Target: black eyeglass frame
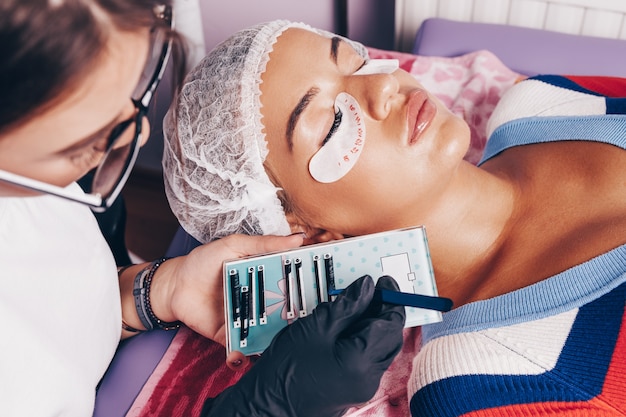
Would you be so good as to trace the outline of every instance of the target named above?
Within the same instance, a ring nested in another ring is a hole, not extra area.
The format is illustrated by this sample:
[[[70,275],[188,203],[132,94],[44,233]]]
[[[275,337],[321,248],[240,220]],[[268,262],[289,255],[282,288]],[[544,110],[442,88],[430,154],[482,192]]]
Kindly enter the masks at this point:
[[[115,145],[124,132],[124,128],[120,129],[120,125],[135,123],[135,129],[134,136],[127,146],[130,150],[117,180],[105,196],[98,193],[88,193],[80,194],[68,189],[6,171],[0,169],[0,181],[38,192],[51,195],[87,205],[95,212],[104,212],[114,203],[128,179],[137,159],[141,143],[142,126],[143,118],[147,113],[149,105],[160,82],[170,57],[173,42],[172,37],[168,35],[161,51],[158,63],[145,91],[139,99],[131,99],[136,109],[136,115],[122,122],[114,128],[109,138],[106,150],[99,164],[95,169],[93,184],[98,180],[98,174],[106,164],[107,158],[115,149]],[[159,19],[165,21],[169,29],[173,31],[174,25],[173,12],[171,6],[163,5],[154,10]]]

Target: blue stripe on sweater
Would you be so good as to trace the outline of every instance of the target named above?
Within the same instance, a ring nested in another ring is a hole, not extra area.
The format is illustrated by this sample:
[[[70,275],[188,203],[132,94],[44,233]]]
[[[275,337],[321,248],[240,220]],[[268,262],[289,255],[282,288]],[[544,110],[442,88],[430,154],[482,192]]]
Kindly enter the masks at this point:
[[[606,98],[606,110],[607,114],[626,114],[626,98]]]
[[[512,147],[533,143],[542,143],[573,140],[592,141],[612,144],[626,149],[626,115],[612,115],[576,116],[530,117],[513,120],[503,124],[494,130],[488,141],[479,165],[503,151]]]

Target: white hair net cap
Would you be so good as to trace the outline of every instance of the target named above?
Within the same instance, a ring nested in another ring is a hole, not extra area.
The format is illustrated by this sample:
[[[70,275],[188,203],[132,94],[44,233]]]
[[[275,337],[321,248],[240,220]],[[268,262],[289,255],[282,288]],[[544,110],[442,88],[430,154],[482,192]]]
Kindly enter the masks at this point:
[[[279,20],[261,24],[239,31],[211,51],[187,76],[176,104],[170,108],[164,119],[164,135],[165,139],[163,161],[165,190],[171,208],[183,228],[200,242],[207,242],[235,233],[254,235],[267,234],[288,235],[290,228],[277,195],[278,188],[272,184],[263,165],[268,152],[261,120],[260,83],[273,45],[282,32],[289,28],[296,27],[312,31],[326,37],[336,36],[328,32],[314,29],[302,23]],[[367,52],[362,45],[348,40],[361,56],[367,57]]]

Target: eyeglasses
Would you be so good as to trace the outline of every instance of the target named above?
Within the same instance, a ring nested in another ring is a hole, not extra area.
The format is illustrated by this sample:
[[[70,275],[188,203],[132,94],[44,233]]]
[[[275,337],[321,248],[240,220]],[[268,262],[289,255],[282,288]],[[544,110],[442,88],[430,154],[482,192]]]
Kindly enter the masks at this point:
[[[162,77],[172,49],[172,40],[170,33],[173,28],[173,15],[171,7],[163,5],[155,8],[156,17],[163,21],[164,25],[155,25],[151,30],[149,54],[139,82],[132,95],[131,99],[135,107],[135,114],[130,118],[116,125],[108,136],[105,154],[94,171],[91,187],[83,194],[78,194],[68,189],[29,178],[6,171],[0,170],[0,180],[24,188],[47,194],[53,195],[90,206],[94,212],[103,212],[110,207],[119,195],[128,178],[137,158],[141,144],[142,126],[143,117],[147,114],[148,107]]]

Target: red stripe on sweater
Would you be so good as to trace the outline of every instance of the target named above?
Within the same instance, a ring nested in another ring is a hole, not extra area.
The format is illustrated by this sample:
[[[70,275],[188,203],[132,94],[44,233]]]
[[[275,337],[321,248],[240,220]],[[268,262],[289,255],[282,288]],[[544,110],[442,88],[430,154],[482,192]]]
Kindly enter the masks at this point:
[[[566,76],[566,78],[589,90],[593,91],[608,97],[626,97],[626,78],[602,76]]]
[[[621,410],[621,412],[626,416],[626,312],[625,312],[613,355],[609,367],[603,388],[600,399],[610,403]]]

